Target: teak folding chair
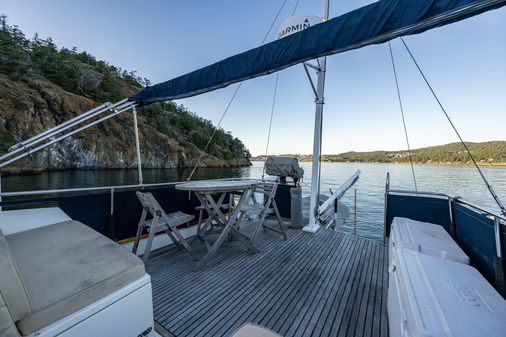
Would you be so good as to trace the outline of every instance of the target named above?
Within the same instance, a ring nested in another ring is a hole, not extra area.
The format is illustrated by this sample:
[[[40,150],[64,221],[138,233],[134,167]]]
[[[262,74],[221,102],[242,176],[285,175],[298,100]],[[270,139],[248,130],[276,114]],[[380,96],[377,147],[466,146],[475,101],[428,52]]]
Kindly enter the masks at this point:
[[[275,182],[264,182],[255,186],[254,193],[263,194],[264,199],[262,203],[257,202],[255,198],[253,198],[254,202],[253,204],[247,205],[242,209],[242,215],[254,216],[258,215],[259,221],[251,237],[251,242],[254,242],[260,228],[268,229],[282,234],[286,241],[286,231],[274,198],[276,194],[278,184]],[[267,215],[274,213],[280,228],[275,228],[264,223]]]
[[[177,227],[183,224],[188,223],[194,219],[193,215],[186,214],[180,211],[168,214],[163,209],[151,193],[143,193],[137,190],[136,194],[143,207],[141,218],[139,222],[136,236],[132,252],[136,254],[143,229],[147,227],[149,233],[144,252],[143,259],[145,263],[148,261],[151,250],[152,243],[156,232],[162,230],[167,234],[175,245],[179,248],[184,248],[195,258],[194,253],[191,247],[184,238]],[[149,213],[153,217],[150,219],[146,219]]]

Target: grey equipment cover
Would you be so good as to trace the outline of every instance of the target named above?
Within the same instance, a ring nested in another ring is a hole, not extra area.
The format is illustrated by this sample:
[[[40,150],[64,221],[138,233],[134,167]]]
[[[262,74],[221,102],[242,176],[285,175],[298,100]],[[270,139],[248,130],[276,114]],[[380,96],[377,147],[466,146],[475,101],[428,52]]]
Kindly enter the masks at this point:
[[[269,175],[281,177],[290,177],[295,180],[302,178],[304,174],[304,171],[299,165],[297,158],[285,157],[274,157],[270,156],[265,160],[265,165],[266,173]]]

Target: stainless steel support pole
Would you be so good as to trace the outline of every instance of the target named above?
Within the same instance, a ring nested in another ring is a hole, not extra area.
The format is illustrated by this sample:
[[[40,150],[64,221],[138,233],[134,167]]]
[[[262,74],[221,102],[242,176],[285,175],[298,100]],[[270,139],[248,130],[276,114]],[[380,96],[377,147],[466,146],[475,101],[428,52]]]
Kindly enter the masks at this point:
[[[2,189],[2,175],[0,170],[0,202],[2,202],[2,195],[1,197]],[[0,204],[0,212],[2,211],[2,207]]]
[[[357,217],[357,189],[354,189],[354,235],[356,235]]]
[[[326,57],[319,58],[319,68],[317,82],[317,96],[315,101],[316,105],[315,117],[313,149],[312,168],[311,190],[309,214],[309,223],[303,229],[304,231],[314,233],[319,230],[320,224],[316,217],[318,212],[319,198],[320,170],[319,169],[321,150],[322,124],[323,118],[324,93],[326,66]],[[327,21],[329,14],[329,0],[323,0],[322,13],[322,20]]]
[[[503,256],[502,228],[502,224],[500,219],[498,216],[494,216],[494,232],[495,236],[496,256],[494,259],[495,283],[495,287],[498,292],[502,295],[506,297],[506,262]]]
[[[384,218],[383,239],[383,243],[386,244],[387,232],[386,233],[387,226],[387,222],[388,198],[389,192],[390,186],[389,188],[390,180],[390,176],[389,172],[387,172],[385,189],[384,200]]]
[[[114,204],[114,197],[115,189],[111,187],[110,194],[110,210],[108,226],[108,235],[110,239],[115,240],[116,240],[115,233],[116,233],[115,226]]]
[[[137,112],[135,107],[132,108],[132,109],[134,120],[134,130],[135,134],[136,150],[137,161],[138,171],[138,180],[140,185],[143,185],[142,162],[140,149],[139,136],[138,125]]]
[[[110,215],[113,215],[114,213],[114,188],[111,188],[110,193],[111,193],[110,200]]]
[[[452,198],[451,196],[448,196],[448,205],[449,211],[450,229],[450,235],[455,239],[457,234],[456,231],[456,226],[453,215]]]
[[[494,227],[495,241],[496,251],[496,255],[498,258],[502,258],[502,251],[501,224],[499,217],[495,216],[494,217]]]

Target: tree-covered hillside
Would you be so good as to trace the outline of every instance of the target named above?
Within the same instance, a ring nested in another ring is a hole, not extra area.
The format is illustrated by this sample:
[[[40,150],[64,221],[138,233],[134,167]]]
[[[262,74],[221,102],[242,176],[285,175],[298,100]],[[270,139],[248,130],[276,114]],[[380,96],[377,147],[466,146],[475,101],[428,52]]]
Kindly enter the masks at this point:
[[[57,114],[63,114],[60,108],[54,106],[54,100],[63,94],[70,93],[83,98],[76,97],[74,101],[80,101],[80,105],[87,106],[89,101],[92,106],[105,102],[116,102],[127,97],[150,83],[148,79],[139,77],[135,71],[128,71],[110,64],[74,47],[70,49],[57,47],[51,38],[42,38],[37,35],[28,39],[17,26],[9,25],[5,16],[0,16],[0,73],[3,86],[12,89],[0,91],[0,98],[11,98],[13,109],[17,108],[13,98],[21,89],[39,95],[51,109],[45,108],[44,113],[56,114],[51,122],[58,123],[66,119]],[[203,161],[204,165],[221,166],[220,161],[231,161],[244,164],[249,163],[250,154],[242,142],[221,128],[217,129],[211,122],[198,116],[181,105],[170,102],[157,103],[141,108],[139,112],[147,125],[177,144],[182,150],[177,166],[192,165],[203,150],[211,134],[216,133],[206,152]],[[14,111],[0,111],[4,116],[0,116],[0,152],[4,152],[13,144],[31,135],[29,126],[26,132],[17,129],[17,124],[6,119],[6,115],[14,115]],[[26,123],[32,122],[30,114],[20,108],[19,113],[27,113]],[[61,89],[45,90],[50,84]]]
[[[469,156],[461,143],[452,143],[444,145],[415,149],[411,151],[412,161],[416,163],[455,164],[472,164]],[[335,155],[323,155],[322,160],[328,162],[366,162],[389,163],[410,163],[409,152],[405,151],[383,151],[361,152],[347,152]],[[476,143],[465,142],[470,151],[478,163],[484,165],[506,165],[506,141],[492,141],[488,142]],[[300,161],[311,161],[312,155],[286,155],[298,157]],[[252,160],[260,160],[265,159],[262,157],[257,157]]]

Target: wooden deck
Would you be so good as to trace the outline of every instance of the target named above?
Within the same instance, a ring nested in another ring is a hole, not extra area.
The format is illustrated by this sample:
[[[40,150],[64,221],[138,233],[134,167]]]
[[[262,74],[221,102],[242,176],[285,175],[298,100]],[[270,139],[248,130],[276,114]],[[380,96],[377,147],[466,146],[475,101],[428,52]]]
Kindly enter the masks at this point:
[[[255,322],[286,336],[389,336],[386,309],[387,277],[387,250],[382,243],[328,230],[320,230],[315,235],[296,230],[289,230],[287,242],[283,240],[280,234],[270,232],[260,233],[255,244],[261,251],[260,255],[248,253],[238,242],[226,242],[214,259],[201,272],[190,271],[195,264],[187,252],[173,250],[151,259],[146,270],[152,277],[155,319],[159,333],[165,336],[228,336],[244,322]]]

